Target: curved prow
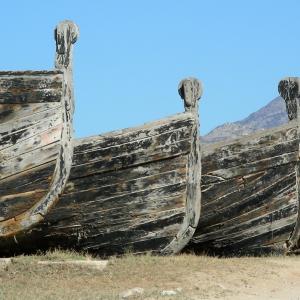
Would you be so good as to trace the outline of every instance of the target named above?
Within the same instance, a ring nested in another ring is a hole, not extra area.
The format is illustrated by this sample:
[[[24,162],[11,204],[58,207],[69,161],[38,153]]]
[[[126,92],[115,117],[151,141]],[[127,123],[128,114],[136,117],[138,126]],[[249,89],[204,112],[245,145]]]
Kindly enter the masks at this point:
[[[281,97],[285,100],[287,113],[290,121],[297,120],[297,136],[300,140],[300,77],[287,77],[280,81],[278,86],[278,90]],[[300,161],[299,163],[300,147],[299,152],[298,159],[297,163],[295,167],[296,179],[296,183],[298,203],[298,214],[296,223],[294,228],[287,243],[287,247],[289,252],[297,251],[300,247],[300,187],[299,189],[300,181]]]
[[[50,158],[55,165],[53,172],[45,178],[50,182],[45,192],[35,183],[39,180],[43,182],[43,178],[37,178],[30,191],[17,191],[8,195],[6,199],[16,198],[7,203],[10,214],[4,214],[0,220],[0,237],[8,237],[27,230],[42,220],[56,203],[65,186],[70,172],[73,153],[72,139],[73,131],[72,123],[74,107],[72,76],[72,56],[73,46],[79,35],[78,27],[70,21],[63,21],[55,29],[56,50],[55,71],[47,71],[2,72],[0,81],[1,89],[0,102],[17,112],[22,118],[13,115],[10,121],[21,121],[31,124],[22,131],[27,130],[23,136],[19,134],[13,144],[19,143],[19,160],[12,157],[11,161],[16,163],[10,169],[18,170],[18,172],[4,173],[7,168],[3,172],[2,177],[6,180],[16,177],[15,182],[24,181],[35,165],[42,169],[42,166],[50,164]],[[26,156],[32,160],[27,164],[16,164]],[[46,161],[45,154],[52,150],[51,157]],[[18,199],[22,199],[26,196],[27,202],[22,202]],[[7,134],[3,128],[4,142]],[[37,193],[43,194],[40,198],[35,197]],[[4,189],[5,182],[2,186],[0,181],[0,188]],[[3,121],[2,128],[8,125]],[[35,157],[29,153],[38,153]],[[37,117],[45,115],[45,119]],[[37,108],[42,112],[37,114]],[[6,148],[13,147],[9,144]],[[29,181],[26,186],[31,186]]]
[[[162,252],[164,254],[176,253],[183,249],[192,237],[199,221],[201,208],[201,161],[200,140],[199,125],[198,102],[202,95],[202,91],[203,91],[201,82],[195,78],[186,78],[179,83],[178,90],[179,94],[184,101],[184,106],[186,113],[190,113],[195,121],[193,126],[191,135],[192,141],[191,146],[191,150],[188,156],[187,165],[186,202],[186,214],[180,230],[173,240]]]

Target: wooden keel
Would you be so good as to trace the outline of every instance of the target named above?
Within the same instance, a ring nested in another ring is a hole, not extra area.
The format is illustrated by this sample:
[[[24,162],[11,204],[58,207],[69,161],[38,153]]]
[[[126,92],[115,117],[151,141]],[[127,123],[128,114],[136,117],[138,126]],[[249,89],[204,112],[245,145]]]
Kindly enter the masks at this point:
[[[22,233],[44,219],[48,212],[56,203],[65,186],[70,172],[73,153],[73,146],[72,139],[73,133],[72,122],[74,105],[72,79],[72,49],[78,35],[78,27],[70,21],[64,21],[58,25],[55,31],[56,45],[56,59],[54,71],[42,71],[0,72],[0,206],[0,244],[5,238],[14,237]],[[50,173],[43,173],[42,170],[49,165],[53,166]],[[35,173],[35,180],[29,175]]]
[[[104,256],[122,254],[129,251],[135,254],[149,252],[165,255],[179,252],[188,242],[192,236],[199,220],[201,195],[200,188],[201,164],[199,138],[198,101],[202,93],[201,83],[197,79],[189,78],[179,84],[179,93],[184,100],[185,112],[156,122],[149,123],[137,128],[132,128],[76,141],[73,164],[69,180],[57,205],[45,216],[45,220],[17,239],[17,243],[12,239],[7,243],[5,250],[11,253],[41,250],[57,247],[91,251]],[[42,172],[50,173],[49,165]],[[37,175],[31,173],[31,178]]]

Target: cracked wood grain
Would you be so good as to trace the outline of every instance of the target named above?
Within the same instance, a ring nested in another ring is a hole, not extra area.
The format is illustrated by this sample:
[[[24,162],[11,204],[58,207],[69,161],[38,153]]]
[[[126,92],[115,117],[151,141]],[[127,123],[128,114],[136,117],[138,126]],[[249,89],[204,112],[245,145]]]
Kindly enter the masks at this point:
[[[200,157],[197,101],[201,94],[199,81],[188,79],[185,83],[185,112],[157,121],[152,122],[139,127],[122,130],[76,141],[73,164],[70,177],[58,204],[49,212],[43,221],[17,241],[24,251],[33,241],[36,248],[47,248],[55,245],[59,247],[95,251],[100,255],[122,254],[130,249],[134,253],[150,252],[160,254],[176,253],[184,247],[191,237],[198,221],[200,212]],[[43,190],[46,183],[36,182],[36,176],[42,169],[28,173],[31,185]],[[28,184],[25,180],[18,190],[18,196],[26,202],[28,195]],[[14,180],[6,179],[7,187],[13,186]],[[50,173],[49,167],[45,165],[44,172]]]
[[[56,45],[56,60],[55,64],[56,70],[52,71],[42,71],[0,72],[0,153],[0,189],[5,192],[1,194],[0,205],[0,237],[6,237],[22,233],[43,219],[48,212],[56,203],[64,188],[70,172],[73,153],[72,137],[73,133],[72,122],[74,107],[72,79],[72,57],[73,45],[78,35],[78,27],[70,21],[64,21],[58,25],[55,31]],[[37,170],[43,170],[45,166],[52,166],[55,161],[55,167],[51,174],[44,173],[47,177],[40,177],[43,173],[38,173]],[[37,174],[37,178],[25,177],[33,172]],[[37,188],[33,186],[38,183]]]

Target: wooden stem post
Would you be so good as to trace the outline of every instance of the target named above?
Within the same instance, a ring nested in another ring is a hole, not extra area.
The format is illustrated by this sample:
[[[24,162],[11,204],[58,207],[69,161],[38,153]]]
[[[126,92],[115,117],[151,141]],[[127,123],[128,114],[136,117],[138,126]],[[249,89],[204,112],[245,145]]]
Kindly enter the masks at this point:
[[[179,94],[184,101],[185,112],[192,115],[195,121],[192,131],[192,136],[191,151],[188,156],[187,169],[187,186],[186,209],[186,215],[180,231],[171,243],[163,250],[163,254],[178,253],[187,244],[192,237],[196,229],[200,217],[201,205],[201,161],[200,140],[199,125],[198,102],[202,95],[202,85],[200,81],[194,78],[186,78],[179,83],[178,90]]]
[[[77,39],[79,34],[78,28],[72,21],[63,21],[55,28],[56,51],[55,68],[63,73],[63,81],[60,113],[62,118],[63,127],[61,132],[60,141],[60,149],[57,158],[54,172],[48,192],[30,209],[14,218],[2,222],[0,228],[0,237],[16,236],[15,235],[29,229],[39,222],[42,221],[51,208],[55,205],[64,189],[66,183],[68,179],[72,163],[73,151],[73,145],[72,141],[73,131],[72,122],[74,107],[74,101],[72,77],[72,59],[73,45]]]
[[[62,193],[69,176],[72,163],[73,153],[73,143],[72,145],[73,130],[72,121],[73,123],[74,101],[72,69],[73,45],[77,40],[79,36],[79,30],[76,24],[71,21],[63,21],[56,26],[55,33],[56,49],[55,68],[61,70],[64,74],[62,104],[64,108],[62,111],[63,116],[62,117],[65,125],[62,131],[61,140],[62,146],[57,161],[53,179],[52,180],[52,188],[46,196],[48,199],[34,209],[33,214],[39,214],[45,216],[48,211],[58,200],[59,195]]]
[[[290,121],[297,120],[297,134],[299,141],[299,151],[297,163],[295,168],[296,178],[297,195],[298,201],[298,214],[296,224],[294,229],[287,243],[288,251],[292,252],[295,250],[299,249],[300,243],[300,163],[299,159],[300,155],[300,78],[296,77],[287,77],[279,82],[278,89],[279,93],[286,103],[286,108],[288,116]]]

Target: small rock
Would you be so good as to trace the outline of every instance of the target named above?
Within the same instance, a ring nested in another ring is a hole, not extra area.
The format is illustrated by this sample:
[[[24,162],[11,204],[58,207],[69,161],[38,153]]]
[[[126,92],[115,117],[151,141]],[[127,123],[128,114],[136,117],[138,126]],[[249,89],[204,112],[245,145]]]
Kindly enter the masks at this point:
[[[120,299],[134,298],[134,297],[142,295],[144,293],[144,289],[142,288],[137,287],[135,288],[134,288],[127,290],[119,294]]]
[[[161,295],[164,296],[173,296],[177,294],[177,292],[173,290],[165,290],[161,292]]]

